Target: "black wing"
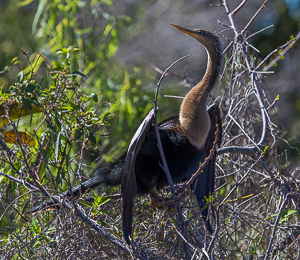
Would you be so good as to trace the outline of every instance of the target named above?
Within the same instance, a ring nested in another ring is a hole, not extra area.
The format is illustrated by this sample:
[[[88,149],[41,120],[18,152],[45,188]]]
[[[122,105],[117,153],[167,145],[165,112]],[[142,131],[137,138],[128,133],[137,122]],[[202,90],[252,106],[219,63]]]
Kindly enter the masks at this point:
[[[123,221],[123,229],[124,237],[127,243],[130,244],[129,237],[132,232],[132,227],[133,211],[134,199],[137,193],[136,177],[135,170],[135,163],[138,152],[139,152],[147,134],[152,124],[152,120],[154,117],[154,109],[152,109],[145,118],[141,124],[133,137],[127,152],[125,163],[122,176],[122,183],[123,209],[122,217]]]
[[[211,234],[213,231],[208,218],[208,206],[204,197],[208,198],[214,192],[215,172],[216,151],[215,150],[213,157],[203,169],[203,172],[197,176],[192,185],[192,188],[199,204],[199,205],[202,210],[202,215],[204,220],[206,224],[207,229]],[[216,105],[212,105],[207,110],[210,117],[211,122],[211,126],[203,151],[202,155],[201,162],[204,162],[205,158],[208,157],[213,146],[213,142],[215,141],[215,133],[218,135],[218,140],[217,144],[219,147],[221,143],[222,133],[222,129],[220,113],[219,107]],[[217,123],[220,132],[216,133],[217,129]]]

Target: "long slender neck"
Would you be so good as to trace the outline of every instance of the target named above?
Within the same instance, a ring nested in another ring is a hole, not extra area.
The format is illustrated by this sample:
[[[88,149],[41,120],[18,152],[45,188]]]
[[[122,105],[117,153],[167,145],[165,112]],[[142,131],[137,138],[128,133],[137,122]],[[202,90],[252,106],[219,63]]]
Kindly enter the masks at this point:
[[[206,139],[210,128],[210,119],[208,114],[206,110],[206,103],[208,96],[210,92],[214,86],[218,77],[222,64],[221,65],[222,57],[222,52],[220,43],[216,44],[217,45],[204,46],[207,52],[208,56],[207,68],[204,76],[200,82],[194,87],[190,90],[183,100],[180,110],[179,117],[180,123],[184,129],[187,136],[191,143],[200,149],[204,144]]]

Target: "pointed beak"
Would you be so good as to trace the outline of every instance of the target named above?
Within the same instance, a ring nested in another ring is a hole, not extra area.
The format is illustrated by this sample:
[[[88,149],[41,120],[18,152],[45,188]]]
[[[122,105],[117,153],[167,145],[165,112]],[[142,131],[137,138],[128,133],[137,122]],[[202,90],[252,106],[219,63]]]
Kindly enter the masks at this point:
[[[179,30],[179,31],[191,36],[195,37],[195,31],[188,29],[187,29],[183,27],[182,27],[172,24],[169,23],[169,25],[178,30]]]

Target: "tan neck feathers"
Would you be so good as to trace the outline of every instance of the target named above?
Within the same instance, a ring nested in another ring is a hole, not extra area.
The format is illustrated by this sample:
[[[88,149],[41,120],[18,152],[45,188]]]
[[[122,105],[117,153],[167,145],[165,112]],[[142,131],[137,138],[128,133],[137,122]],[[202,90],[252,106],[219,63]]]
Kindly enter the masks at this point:
[[[179,116],[180,123],[185,131],[186,134],[191,143],[200,149],[204,145],[210,128],[210,119],[208,114],[206,110],[206,102],[209,94],[215,84],[221,69],[222,65],[222,50],[220,42],[218,38],[215,34],[211,33],[212,38],[208,39],[212,42],[205,41],[203,42],[199,40],[202,43],[206,50],[208,55],[207,68],[204,76],[200,82],[196,86],[191,89],[185,97],[181,105]]]

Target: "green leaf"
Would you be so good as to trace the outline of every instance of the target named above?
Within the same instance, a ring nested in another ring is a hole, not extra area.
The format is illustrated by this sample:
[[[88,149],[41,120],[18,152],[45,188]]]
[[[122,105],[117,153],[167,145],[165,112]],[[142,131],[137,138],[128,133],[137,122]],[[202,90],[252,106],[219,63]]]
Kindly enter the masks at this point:
[[[64,111],[65,110],[69,111],[73,111],[73,108],[70,106],[66,106],[68,107],[61,107],[57,109]]]
[[[94,200],[95,199],[100,196],[98,194],[98,193],[93,190],[91,190]]]
[[[88,136],[89,141],[90,141],[94,144],[96,144],[96,139],[94,135],[90,132]]]
[[[32,230],[36,233],[41,233],[41,228],[38,224],[38,222],[34,219],[36,218],[32,218],[31,224]]]
[[[14,163],[14,166],[18,172],[20,169],[21,163],[22,162],[18,161]]]
[[[24,78],[23,74],[23,70],[22,72],[21,70],[17,76],[17,82],[20,83],[23,81],[23,76]]]
[[[54,60],[53,62],[54,68],[51,69],[59,70],[59,71],[63,69],[63,65],[58,62]]]
[[[21,87],[21,89],[25,90],[27,92],[32,92],[38,88],[40,86],[35,84],[29,83],[31,84],[26,84]]]
[[[253,245],[251,245],[249,249],[251,255],[254,255],[255,253],[255,249]]]
[[[69,103],[69,104],[73,109],[78,110],[80,109],[80,106],[73,103]]]
[[[104,214],[109,215],[111,213],[109,211],[105,210],[101,210],[100,212]]]
[[[47,127],[54,133],[56,133],[56,129],[52,126],[51,122],[46,119]]]
[[[59,132],[57,136],[57,137],[55,145],[55,161],[57,162],[58,161],[59,151],[60,143],[60,139],[61,133]]]
[[[94,203],[95,207],[99,207],[103,196],[102,194],[100,197],[99,195],[96,199],[95,197]]]
[[[20,62],[17,57],[15,57],[10,61],[12,64],[16,64],[20,63]]]
[[[30,110],[32,110],[32,107],[30,99],[23,97],[22,96],[22,101],[25,106]]]
[[[225,195],[226,190],[225,186],[224,188],[223,186],[220,190],[220,195],[221,197],[224,193]]]
[[[93,93],[91,93],[90,96],[96,103],[98,102],[98,98],[97,94]]]
[[[103,220],[100,219],[96,221],[98,222],[103,226],[107,226],[107,223]]]
[[[61,123],[59,119],[57,119],[59,118],[55,116],[54,118],[55,124],[57,128],[58,131],[61,131]]]
[[[25,0],[22,2],[20,2],[15,5],[17,7],[22,7],[28,5],[34,1],[35,0]]]
[[[46,230],[45,233],[46,234],[50,234],[57,231],[57,230],[61,230],[62,229],[58,226],[54,226],[56,227],[51,227]]]
[[[111,7],[112,5],[113,7],[113,2],[110,0],[102,0],[101,2],[105,3],[106,4]]]
[[[297,214],[299,212],[296,210],[287,210],[286,216],[290,216],[294,214]]]
[[[268,147],[267,145],[264,149],[263,154],[263,156],[266,155],[266,154]]]
[[[86,77],[86,75],[79,71],[76,70],[72,72],[69,74],[74,75],[78,75],[84,77]]]
[[[68,46],[67,52],[72,52],[77,51],[80,49],[75,47],[70,46],[69,48]]]
[[[97,194],[97,197],[93,196],[94,198],[94,203],[93,203],[95,207],[99,207],[106,203],[110,200],[110,197],[103,197],[103,195],[98,196]]]
[[[93,206],[91,203],[84,201],[80,201],[79,203],[86,206],[90,208]]]

